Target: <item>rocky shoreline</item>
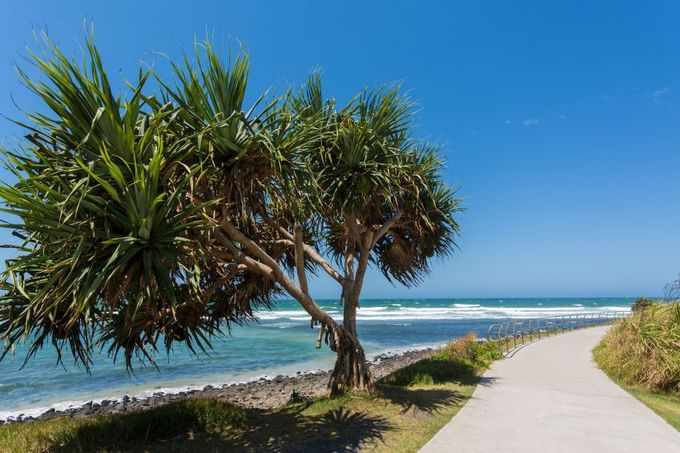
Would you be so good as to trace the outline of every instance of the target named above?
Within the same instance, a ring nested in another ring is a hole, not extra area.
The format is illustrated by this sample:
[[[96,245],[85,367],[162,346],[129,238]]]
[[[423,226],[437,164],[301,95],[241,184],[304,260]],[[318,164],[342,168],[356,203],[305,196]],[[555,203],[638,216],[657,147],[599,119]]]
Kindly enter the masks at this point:
[[[225,384],[221,386],[207,386],[202,389],[171,393],[158,392],[149,397],[138,398],[126,395],[118,400],[103,400],[99,402],[91,401],[81,406],[61,410],[51,409],[35,417],[23,414],[0,421],[0,425],[6,424],[46,420],[59,417],[81,418],[90,416],[120,414],[144,411],[176,401],[191,398],[208,398],[226,402],[248,408],[265,409],[281,406],[290,402],[315,398],[325,394],[330,371],[321,371],[317,372],[299,372],[293,376],[280,375],[270,379],[261,378],[260,380],[236,384]],[[412,350],[396,354],[380,354],[369,364],[375,378],[379,379],[409,365],[429,357],[439,350],[429,347],[428,349]]]

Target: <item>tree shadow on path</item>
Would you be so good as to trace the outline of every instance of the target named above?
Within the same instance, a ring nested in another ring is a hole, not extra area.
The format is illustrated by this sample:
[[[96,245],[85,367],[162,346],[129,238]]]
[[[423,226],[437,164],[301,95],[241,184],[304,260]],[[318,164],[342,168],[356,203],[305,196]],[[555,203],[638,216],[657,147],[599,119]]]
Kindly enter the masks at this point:
[[[465,401],[468,397],[465,395],[455,391],[447,389],[416,389],[393,386],[380,386],[379,389],[381,396],[389,400],[393,403],[403,407],[402,413],[412,412],[413,413],[423,412],[429,415],[433,412],[440,410],[451,405]]]
[[[313,452],[351,452],[358,451],[363,443],[383,440],[382,434],[391,428],[389,422],[383,417],[340,408],[316,416],[302,415],[303,406],[264,415],[258,418],[257,423],[249,427],[246,432],[231,440],[228,451],[258,451]]]

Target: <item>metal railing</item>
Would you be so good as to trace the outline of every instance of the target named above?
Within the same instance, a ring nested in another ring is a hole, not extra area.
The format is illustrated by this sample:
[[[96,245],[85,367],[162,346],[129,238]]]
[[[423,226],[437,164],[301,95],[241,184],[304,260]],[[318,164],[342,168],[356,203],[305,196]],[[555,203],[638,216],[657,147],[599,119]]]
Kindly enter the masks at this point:
[[[487,331],[487,340],[496,342],[501,351],[506,354],[519,346],[537,339],[580,328],[608,324],[626,317],[631,312],[625,311],[615,311],[611,312],[599,312],[570,314],[548,317],[520,319],[513,319],[503,322],[490,325]]]

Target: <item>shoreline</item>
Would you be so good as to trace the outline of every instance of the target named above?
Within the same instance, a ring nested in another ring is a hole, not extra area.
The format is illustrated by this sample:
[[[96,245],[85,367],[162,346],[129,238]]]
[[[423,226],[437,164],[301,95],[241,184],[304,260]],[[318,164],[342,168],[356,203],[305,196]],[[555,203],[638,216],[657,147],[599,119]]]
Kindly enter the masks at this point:
[[[22,414],[26,417],[36,417],[51,409],[62,412],[90,403],[99,404],[103,401],[119,400],[125,395],[138,399],[146,399],[157,393],[172,394],[201,390],[207,386],[221,387],[227,384],[241,384],[275,377],[297,375],[298,370],[313,373],[332,368],[334,357],[331,353],[323,357],[308,357],[302,354],[288,360],[260,360],[243,367],[230,368],[221,361],[198,372],[183,376],[181,370],[170,375],[149,376],[139,381],[121,379],[114,373],[101,375],[111,385],[92,380],[85,381],[76,376],[59,380],[59,387],[52,389],[44,383],[35,395],[31,394],[32,378],[41,383],[44,375],[50,376],[51,368],[43,366],[44,370],[27,381],[22,374],[10,369],[4,380],[0,380],[0,387],[9,386],[7,392],[0,401],[0,420],[13,419]],[[362,310],[373,321],[387,330],[380,335],[399,335],[402,329],[419,334],[410,345],[381,345],[379,337],[372,351],[366,350],[368,360],[386,352],[392,354],[404,351],[440,346],[445,341],[473,330],[481,337],[486,332],[479,325],[502,319],[533,315],[538,310],[544,316],[546,310],[556,313],[574,313],[589,310],[605,312],[624,307],[627,301],[619,298],[615,300],[580,298],[562,299],[570,304],[549,299],[518,299],[521,303],[511,303],[507,300],[492,298],[496,302],[486,304],[483,299],[399,299],[410,303],[394,303],[397,299],[373,299]],[[265,337],[279,339],[279,331],[288,334],[287,328],[297,323],[296,316],[300,310],[289,310],[284,306],[261,316],[268,320],[268,327],[278,327],[265,333]],[[436,316],[438,329],[446,331],[445,335],[420,335],[420,327],[428,328],[431,316]],[[463,314],[464,318],[451,319],[441,311]],[[281,340],[282,355],[290,348],[286,337]],[[247,338],[254,344],[261,340],[255,335]],[[191,367],[192,363],[183,358],[182,366]],[[280,319],[286,328],[270,322]],[[239,357],[246,357],[249,351],[240,351]],[[426,317],[421,317],[421,311],[425,311]]]
[[[55,408],[69,403],[69,400],[49,406],[16,411],[0,419],[0,425],[41,421],[61,417],[79,418],[102,415],[121,414],[144,411],[177,401],[192,398],[209,398],[253,409],[270,409],[292,402],[312,399],[326,394],[330,370],[312,370],[298,371],[293,375],[264,376],[244,382],[236,382],[212,385],[189,385],[176,392],[155,391],[150,395],[139,394],[135,396],[125,395],[119,398],[93,400],[86,402],[77,402],[64,408]],[[369,366],[376,380],[418,361],[426,358],[437,352],[444,345],[416,347],[399,351],[389,351],[376,354],[369,362]]]

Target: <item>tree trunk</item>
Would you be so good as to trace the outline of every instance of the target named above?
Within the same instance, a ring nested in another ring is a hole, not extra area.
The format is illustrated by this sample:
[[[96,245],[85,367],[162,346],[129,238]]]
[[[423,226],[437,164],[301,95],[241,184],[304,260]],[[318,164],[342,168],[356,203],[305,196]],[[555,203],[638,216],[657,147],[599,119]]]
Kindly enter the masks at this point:
[[[329,345],[333,351],[337,354],[336,362],[329,381],[329,387],[331,395],[336,395],[348,390],[354,390],[372,393],[374,389],[374,382],[366,360],[364,350],[354,335],[350,334],[346,328],[333,323],[327,326],[329,337]]]
[[[218,239],[233,255],[241,264],[280,284],[292,297],[296,299],[313,320],[322,324],[319,340],[325,334],[326,344],[337,354],[336,363],[328,384],[331,395],[348,390],[355,390],[372,392],[374,388],[373,378],[367,365],[364,351],[353,332],[356,333],[356,308],[358,304],[358,292],[354,296],[353,285],[353,278],[347,282],[340,280],[343,285],[343,299],[350,305],[351,331],[340,325],[315,303],[307,292],[306,277],[299,274],[301,287],[295,284],[281,269],[275,259],[268,255],[252,240],[248,238],[229,222],[225,220],[220,225],[229,236],[225,236],[219,229],[214,233]],[[302,257],[304,245],[299,232],[295,242],[297,255]],[[346,260],[348,275],[353,275],[353,250]],[[247,256],[243,249],[236,246],[232,239],[243,245],[254,257]],[[298,270],[304,272],[303,263],[298,262]]]
[[[352,297],[346,297],[343,304],[343,325],[347,332],[352,335],[355,339],[359,339],[358,338],[356,327],[356,315],[357,305]]]

